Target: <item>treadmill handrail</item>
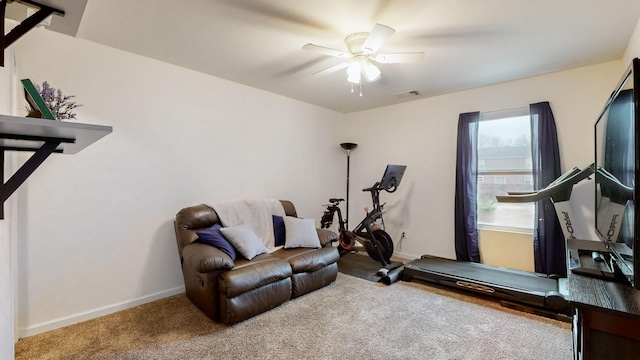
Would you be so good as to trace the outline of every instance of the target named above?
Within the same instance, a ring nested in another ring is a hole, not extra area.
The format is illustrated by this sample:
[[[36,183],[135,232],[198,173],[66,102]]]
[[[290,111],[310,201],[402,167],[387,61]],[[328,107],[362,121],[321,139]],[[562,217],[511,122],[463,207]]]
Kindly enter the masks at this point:
[[[531,195],[537,193],[534,191],[530,191],[526,192],[508,192],[508,195]]]
[[[566,172],[557,178],[552,182],[548,185],[555,185],[559,183],[563,182],[570,177],[580,173],[582,170],[576,167],[575,167],[569,171]],[[593,163],[588,166],[592,169],[594,164]]]
[[[594,173],[594,164],[590,164],[581,170],[575,167],[571,170],[562,175],[557,179],[546,187],[540,190],[529,193],[509,193],[509,195],[496,195],[497,202],[505,202],[516,203],[533,202],[550,198],[555,202],[564,201],[568,201],[570,197],[573,185],[587,178]]]
[[[560,176],[555,180],[546,187],[549,187],[556,184],[557,184],[571,176],[573,176],[577,174],[581,171],[579,168],[575,167],[569,171],[566,172]],[[525,192],[508,192],[508,195],[532,195],[537,193],[537,191],[529,191]]]

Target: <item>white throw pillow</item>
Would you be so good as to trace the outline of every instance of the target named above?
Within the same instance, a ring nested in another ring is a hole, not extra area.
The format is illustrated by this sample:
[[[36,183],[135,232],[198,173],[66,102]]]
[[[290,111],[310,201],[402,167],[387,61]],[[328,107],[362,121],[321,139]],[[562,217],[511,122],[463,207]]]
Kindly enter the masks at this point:
[[[268,252],[262,241],[258,237],[248,224],[242,224],[234,227],[222,227],[220,230],[225,237],[235,248],[243,256],[247,259],[250,260],[256,256]]]
[[[316,229],[314,219],[301,219],[289,216],[285,216],[284,219],[286,234],[284,248],[297,248],[301,247],[308,248],[320,248],[320,241]]]

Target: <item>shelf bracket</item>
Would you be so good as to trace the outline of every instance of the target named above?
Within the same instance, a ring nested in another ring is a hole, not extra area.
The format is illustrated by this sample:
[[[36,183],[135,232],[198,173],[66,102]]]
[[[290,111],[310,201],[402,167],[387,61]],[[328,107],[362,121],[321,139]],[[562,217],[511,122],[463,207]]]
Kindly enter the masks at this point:
[[[0,0],[0,35],[0,45],[2,45],[3,51],[2,56],[0,56],[0,66],[4,68],[4,50],[22,36],[35,27],[52,14],[64,16],[64,11],[44,5],[38,3],[31,0]],[[15,2],[14,1],[30,7],[38,8],[38,11],[25,19],[18,25],[5,35],[4,33],[5,23],[5,11],[7,3]]]
[[[10,179],[0,186],[0,219],[4,219],[4,203],[18,188],[56,149],[63,141],[63,140],[46,141],[13,175]],[[0,174],[3,180],[4,178],[4,158],[5,150],[3,149],[0,155]]]

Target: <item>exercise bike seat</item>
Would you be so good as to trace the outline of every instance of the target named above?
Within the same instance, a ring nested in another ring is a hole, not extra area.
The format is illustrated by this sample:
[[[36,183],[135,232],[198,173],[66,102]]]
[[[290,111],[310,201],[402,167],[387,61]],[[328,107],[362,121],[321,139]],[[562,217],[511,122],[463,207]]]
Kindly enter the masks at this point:
[[[334,203],[344,201],[344,199],[342,198],[331,198],[330,197],[329,202]]]

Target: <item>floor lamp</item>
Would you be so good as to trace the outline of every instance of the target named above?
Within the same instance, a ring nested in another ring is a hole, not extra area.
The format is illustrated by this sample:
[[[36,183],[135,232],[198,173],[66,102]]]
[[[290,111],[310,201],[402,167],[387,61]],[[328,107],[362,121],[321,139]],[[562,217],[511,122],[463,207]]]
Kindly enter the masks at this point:
[[[357,144],[353,143],[341,143],[340,145],[345,151],[346,149],[347,157],[347,174],[346,183],[347,187],[346,202],[345,229],[349,229],[348,223],[349,211],[349,187],[350,165],[350,152],[357,147]]]

